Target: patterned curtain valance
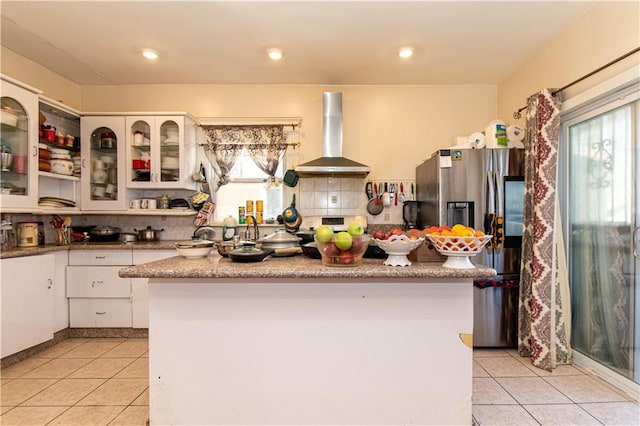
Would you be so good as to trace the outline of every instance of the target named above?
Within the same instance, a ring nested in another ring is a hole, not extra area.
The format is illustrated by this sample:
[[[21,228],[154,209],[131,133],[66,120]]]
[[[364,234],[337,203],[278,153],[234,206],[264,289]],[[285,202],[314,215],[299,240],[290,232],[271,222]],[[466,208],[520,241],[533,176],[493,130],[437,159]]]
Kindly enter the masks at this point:
[[[298,141],[291,141],[292,134],[297,134],[295,126],[275,125],[211,125],[202,126],[206,139],[205,153],[218,177],[217,188],[229,182],[229,174],[241,152],[246,149],[256,165],[269,176],[267,186],[279,185],[274,175],[281,159],[288,147],[298,145]]]

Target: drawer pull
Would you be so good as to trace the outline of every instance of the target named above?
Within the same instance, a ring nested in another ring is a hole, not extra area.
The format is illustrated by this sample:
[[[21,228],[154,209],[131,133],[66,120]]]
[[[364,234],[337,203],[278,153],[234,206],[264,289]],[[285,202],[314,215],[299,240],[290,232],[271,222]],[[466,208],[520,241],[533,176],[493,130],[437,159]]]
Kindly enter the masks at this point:
[[[48,287],[46,288],[50,289],[52,288],[53,282],[51,278],[49,278],[48,281]]]
[[[95,259],[104,259],[107,257],[105,256],[95,256]]]
[[[102,315],[106,314],[106,311],[101,311],[103,312],[96,312],[97,315]]]
[[[100,280],[96,281],[93,281],[91,285],[92,288],[95,288],[96,284],[103,284],[104,282]]]

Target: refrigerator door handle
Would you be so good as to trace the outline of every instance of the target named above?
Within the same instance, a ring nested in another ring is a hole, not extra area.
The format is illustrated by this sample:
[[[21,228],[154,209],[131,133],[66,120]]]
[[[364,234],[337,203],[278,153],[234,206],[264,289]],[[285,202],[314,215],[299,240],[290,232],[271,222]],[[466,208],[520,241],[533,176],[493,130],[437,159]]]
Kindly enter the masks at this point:
[[[638,252],[638,235],[640,231],[640,226],[638,226],[634,228],[633,237],[633,253],[635,258],[640,259],[640,255]]]
[[[488,197],[487,204],[487,210],[485,214],[485,224],[484,222],[485,231],[484,229],[485,234],[494,236],[485,247],[490,250],[494,248],[495,238],[495,186],[493,180],[493,176],[490,170],[487,170],[486,174],[487,182],[486,180]]]
[[[495,249],[499,251],[502,248],[504,240],[504,199],[503,182],[498,172],[496,170],[495,175],[495,186],[497,195],[495,225],[495,232],[494,237],[495,245]]]

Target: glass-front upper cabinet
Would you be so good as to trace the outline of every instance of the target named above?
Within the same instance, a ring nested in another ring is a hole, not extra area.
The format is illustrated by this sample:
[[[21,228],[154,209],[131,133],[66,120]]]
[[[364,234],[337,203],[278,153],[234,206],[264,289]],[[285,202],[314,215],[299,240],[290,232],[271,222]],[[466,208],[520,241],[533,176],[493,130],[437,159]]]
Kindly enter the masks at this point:
[[[38,99],[37,90],[23,86],[3,76],[0,82],[0,109],[0,151],[1,155],[0,172],[0,207],[3,212],[15,209],[37,209],[38,137]]]
[[[190,178],[195,170],[195,121],[186,116],[126,116],[126,122],[128,143],[127,154],[127,187],[132,188],[178,188],[195,189],[195,182]]]
[[[127,206],[124,164],[125,164],[125,119],[121,116],[90,116],[81,118],[82,170],[81,178],[82,192],[82,210],[126,210]]]

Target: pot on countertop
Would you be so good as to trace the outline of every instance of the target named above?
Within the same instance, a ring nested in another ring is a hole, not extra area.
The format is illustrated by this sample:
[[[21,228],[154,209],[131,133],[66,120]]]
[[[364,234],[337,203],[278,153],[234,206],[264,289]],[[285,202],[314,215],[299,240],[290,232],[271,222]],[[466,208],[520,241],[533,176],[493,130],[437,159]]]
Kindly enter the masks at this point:
[[[138,235],[137,233],[127,232],[121,232],[119,237],[120,241],[127,243],[128,242],[134,242],[138,241]]]
[[[165,230],[163,229],[165,228],[159,229],[152,229],[150,225],[145,228],[140,230],[134,229],[134,231],[138,233],[138,240],[141,241],[155,241],[159,240],[159,233]]]
[[[299,247],[300,243],[300,238],[290,234],[284,229],[278,229],[273,233],[257,241],[263,250],[276,250],[273,254],[275,256],[290,256],[296,254],[296,250],[279,252],[278,249],[287,249]]]

